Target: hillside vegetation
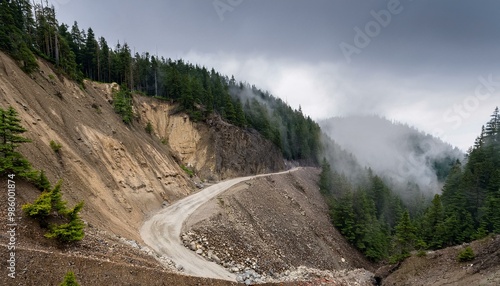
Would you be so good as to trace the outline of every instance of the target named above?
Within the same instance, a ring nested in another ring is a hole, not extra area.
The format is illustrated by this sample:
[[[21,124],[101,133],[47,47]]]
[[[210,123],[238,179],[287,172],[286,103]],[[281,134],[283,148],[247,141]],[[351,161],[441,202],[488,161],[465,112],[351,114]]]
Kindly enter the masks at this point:
[[[355,181],[333,168],[324,160],[320,180],[320,188],[330,203],[332,222],[348,240],[369,258],[375,261],[383,260],[391,262],[396,262],[409,256],[412,250],[438,249],[482,238],[490,234],[498,234],[500,211],[497,206],[499,202],[500,188],[499,172],[500,168],[500,146],[499,129],[500,119],[497,107],[474,144],[468,151],[464,162],[457,160],[450,166],[441,194],[436,194],[431,198],[425,197],[423,191],[418,188],[409,188],[405,190],[413,193],[401,195],[401,190],[390,186],[370,169],[366,169]],[[436,175],[441,171],[436,168]]]
[[[34,72],[38,65],[34,55],[42,57],[54,64],[58,72],[80,83],[86,78],[95,81],[110,83],[116,81],[122,88],[179,103],[179,111],[187,112],[193,121],[205,120],[215,113],[219,115],[225,120],[237,126],[254,129],[281,149],[285,159],[302,161],[311,164],[316,163],[321,147],[319,126],[308,117],[303,115],[301,110],[294,110],[281,100],[248,84],[237,83],[233,77],[229,78],[211,69],[187,63],[181,59],[177,60],[152,55],[148,52],[132,54],[130,47],[127,43],[118,44],[112,49],[104,37],[97,38],[92,29],[81,30],[75,21],[71,27],[58,23],[55,9],[51,6],[33,5],[27,0],[16,0],[0,2],[0,18],[3,24],[0,28],[0,48],[8,53],[28,72]],[[120,100],[119,112],[124,116],[124,122],[131,122],[130,100],[122,100],[125,94],[116,97]]]

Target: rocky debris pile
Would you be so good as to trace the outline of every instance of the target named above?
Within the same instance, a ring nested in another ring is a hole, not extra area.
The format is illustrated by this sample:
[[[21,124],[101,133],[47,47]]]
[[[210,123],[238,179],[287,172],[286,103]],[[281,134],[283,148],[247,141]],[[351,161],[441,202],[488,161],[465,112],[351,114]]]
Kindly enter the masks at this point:
[[[181,234],[181,239],[185,247],[195,252],[206,259],[206,260],[214,262],[224,267],[229,271],[233,273],[240,274],[238,277],[245,277],[242,282],[251,278],[256,280],[261,278],[261,274],[258,273],[259,268],[257,258],[247,258],[241,261],[236,261],[228,251],[222,253],[218,251],[214,247],[210,245],[207,238],[192,231],[189,232]]]
[[[273,283],[293,282],[300,281],[311,281],[316,283],[312,285],[356,285],[363,286],[374,285],[375,280],[372,273],[364,269],[360,269],[348,270],[349,269],[331,271],[327,270],[321,270],[302,266],[297,267],[299,268],[291,268],[291,269],[276,275],[276,278],[268,278],[266,282]]]
[[[247,258],[240,262],[228,252],[221,253],[210,245],[207,238],[192,231],[181,234],[181,239],[185,247],[195,252],[209,261],[214,262],[226,268],[228,271],[237,275],[237,282],[247,285],[251,285],[263,283],[276,283],[306,281],[314,281],[320,283],[319,285],[373,285],[374,281],[373,273],[363,269],[346,270],[348,269],[334,271],[322,270],[301,266],[297,268],[293,267],[280,273],[265,273],[259,268],[257,258]]]

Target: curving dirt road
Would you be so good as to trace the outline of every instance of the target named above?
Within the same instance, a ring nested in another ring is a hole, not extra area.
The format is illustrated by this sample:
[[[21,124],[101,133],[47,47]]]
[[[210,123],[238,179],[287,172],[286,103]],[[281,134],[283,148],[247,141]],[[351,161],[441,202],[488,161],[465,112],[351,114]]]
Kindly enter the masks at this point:
[[[220,279],[236,281],[236,275],[229,272],[224,268],[216,263],[210,262],[184,247],[180,238],[181,231],[184,221],[198,208],[211,199],[238,183],[255,178],[265,176],[288,173],[290,171],[285,171],[279,173],[258,175],[238,178],[227,180],[211,186],[197,193],[187,197],[163,209],[143,223],[140,233],[143,240],[150,248],[160,255],[168,257],[178,265],[182,266],[186,274],[193,276]],[[297,170],[298,168],[291,170],[292,171]]]

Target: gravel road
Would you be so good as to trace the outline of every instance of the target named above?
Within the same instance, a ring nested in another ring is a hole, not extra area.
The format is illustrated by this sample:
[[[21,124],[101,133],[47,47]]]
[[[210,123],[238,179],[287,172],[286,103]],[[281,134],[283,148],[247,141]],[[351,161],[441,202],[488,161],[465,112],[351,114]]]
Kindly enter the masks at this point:
[[[183,246],[180,236],[183,225],[186,219],[195,212],[195,210],[211,199],[238,183],[258,177],[287,173],[288,171],[277,173],[237,178],[224,181],[206,188],[199,192],[185,198],[161,210],[156,214],[146,220],[140,230],[140,233],[143,240],[150,248],[160,255],[168,257],[175,262],[178,267],[181,265],[185,274],[193,276],[220,279],[232,281],[236,281],[236,276],[217,264],[206,260]],[[296,168],[290,171],[298,170]]]

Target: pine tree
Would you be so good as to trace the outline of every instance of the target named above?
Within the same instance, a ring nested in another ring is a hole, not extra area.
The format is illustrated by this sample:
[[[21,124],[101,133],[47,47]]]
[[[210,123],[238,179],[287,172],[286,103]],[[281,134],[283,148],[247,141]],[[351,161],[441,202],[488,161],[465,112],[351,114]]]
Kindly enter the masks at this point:
[[[322,164],[322,170],[320,176],[319,182],[320,192],[324,194],[329,194],[332,190],[333,186],[332,179],[332,173],[330,165],[326,159],[327,158],[324,158]]]
[[[356,234],[355,221],[356,219],[354,211],[353,202],[353,196],[351,192],[347,192],[336,202],[331,205],[331,215],[333,224],[337,227],[342,234],[350,243],[355,244],[356,240]]]
[[[51,197],[50,192],[44,192],[32,203],[28,203],[22,206],[22,210],[24,211],[26,215],[32,218],[39,220],[42,225],[48,215],[49,216],[52,210]]]
[[[20,135],[26,132],[26,129],[21,126],[21,121],[18,117],[18,114],[13,107],[9,107],[7,111],[0,108],[0,174],[11,172],[22,176],[29,179],[33,174],[32,169],[30,164],[16,149],[23,143],[31,142],[32,141]]]
[[[97,80],[98,78],[97,65],[98,67],[98,56],[99,52],[98,49],[99,47],[94,34],[92,28],[89,28],[87,32],[87,37],[85,42],[84,55],[84,72],[87,77],[93,80]]]
[[[66,201],[62,200],[61,188],[63,181],[59,180],[50,193],[52,209],[56,211],[61,214],[65,214],[69,211],[66,208]]]
[[[79,216],[79,213],[83,207],[83,202],[79,202],[72,210],[66,212],[69,222],[65,224],[58,225],[54,225],[50,226],[49,232],[45,234],[45,237],[57,239],[61,242],[66,243],[83,240],[84,236],[84,231],[85,225]]]
[[[33,47],[33,38],[34,28],[30,2],[26,0],[21,0],[17,1],[0,1],[0,49],[12,56],[21,66],[24,71],[30,73],[37,69],[38,65],[35,57],[30,47]]]
[[[247,123],[246,118],[244,113],[243,108],[239,99],[238,98],[235,102],[234,106],[235,114],[235,124],[238,126],[243,127],[247,125]]]
[[[416,233],[416,229],[411,222],[410,217],[408,211],[405,211],[402,216],[400,221],[395,229],[395,244],[396,248],[400,255],[405,256],[409,255],[410,251],[414,249],[417,241]]]
[[[68,210],[66,208],[66,202],[62,200],[61,190],[62,180],[60,180],[53,189],[49,190],[45,190],[33,203],[28,203],[22,206],[23,211],[30,217],[40,220],[43,223],[45,220],[54,210],[58,212],[63,215],[68,213]]]
[[[113,105],[116,113],[120,115],[124,123],[128,124],[132,123],[133,116],[133,112],[132,105],[133,105],[132,96],[130,92],[125,86],[121,86],[120,90],[116,92],[115,93],[113,97]]]
[[[61,284],[58,285],[61,286],[79,286],[78,281],[77,283],[76,277],[73,271],[68,271],[65,276],[64,279]]]
[[[50,190],[52,188],[50,182],[45,174],[44,170],[43,169],[40,173],[37,183],[37,188],[43,192],[44,191]]]
[[[440,195],[436,194],[433,199],[431,206],[427,210],[424,216],[423,229],[423,237],[425,241],[430,248],[436,249],[441,248],[443,244],[444,228],[443,224],[444,220],[444,213]]]

